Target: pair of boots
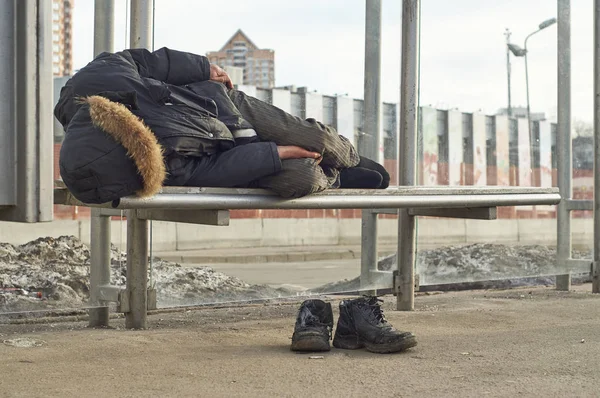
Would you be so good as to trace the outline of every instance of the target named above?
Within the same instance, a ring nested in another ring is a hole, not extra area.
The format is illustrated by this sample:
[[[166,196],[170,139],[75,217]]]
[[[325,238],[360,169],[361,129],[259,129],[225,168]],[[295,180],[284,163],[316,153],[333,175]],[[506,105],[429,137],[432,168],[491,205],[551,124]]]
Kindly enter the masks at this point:
[[[409,332],[402,332],[393,328],[385,319],[380,304],[381,300],[371,296],[367,296],[352,300],[345,300],[340,303],[339,308],[340,313],[333,341],[333,346],[340,349],[356,349],[365,348],[369,351],[377,353],[386,353],[399,352],[418,345],[415,336]],[[298,314],[292,339],[291,350],[313,352],[330,350],[330,340],[334,322],[331,304],[317,299],[303,301]]]

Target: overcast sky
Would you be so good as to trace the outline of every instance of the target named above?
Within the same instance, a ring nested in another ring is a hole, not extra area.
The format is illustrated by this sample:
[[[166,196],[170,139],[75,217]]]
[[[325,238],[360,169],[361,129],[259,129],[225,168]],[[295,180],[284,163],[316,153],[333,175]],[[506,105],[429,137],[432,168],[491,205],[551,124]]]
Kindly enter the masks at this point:
[[[365,0],[360,0],[156,0],[155,48],[166,47],[203,54],[220,48],[239,27],[260,47],[276,50],[276,85],[306,86],[323,94],[346,94],[355,98],[363,98]],[[481,110],[490,114],[507,105],[507,74],[504,30],[508,27],[512,32],[512,41],[522,47],[526,36],[537,29],[539,23],[556,15],[556,0],[422,0],[421,55],[421,104],[444,108],[457,108],[465,112]],[[593,121],[593,0],[572,0],[572,109],[574,118]],[[532,36],[528,41],[529,59],[530,96],[532,111],[543,111],[552,119],[556,114],[557,53],[556,46],[557,29],[555,25]],[[398,103],[400,79],[399,68],[400,62],[401,0],[383,0],[382,69],[382,100]],[[74,69],[82,68],[93,56],[93,0],[75,0],[74,23]],[[512,106],[526,105],[524,58],[512,58]],[[126,34],[128,22],[125,0],[116,0],[115,50],[126,49],[128,41]]]

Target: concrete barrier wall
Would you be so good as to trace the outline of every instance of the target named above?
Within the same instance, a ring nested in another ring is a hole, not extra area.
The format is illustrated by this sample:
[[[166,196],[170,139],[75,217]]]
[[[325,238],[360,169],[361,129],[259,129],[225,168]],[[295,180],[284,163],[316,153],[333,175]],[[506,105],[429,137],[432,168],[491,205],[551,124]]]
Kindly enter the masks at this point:
[[[361,220],[354,218],[299,218],[295,219],[277,218],[257,218],[253,219],[232,219],[230,227],[219,227],[159,222],[153,222],[153,251],[178,250],[190,250],[208,248],[287,246],[348,245],[360,245]],[[556,221],[552,219],[513,219],[488,221],[421,218],[418,221],[418,246],[422,247],[483,242],[514,244],[533,244],[556,245]],[[15,244],[22,244],[43,237],[57,237],[63,235],[73,235],[89,245],[90,237],[89,220],[64,220],[32,225],[16,223],[0,223],[0,242]],[[573,219],[572,226],[574,247],[592,247],[593,226],[591,219]],[[397,222],[393,219],[381,219],[379,223],[379,241],[381,245],[393,245],[397,240]],[[124,249],[126,242],[126,221],[112,221],[112,243]]]

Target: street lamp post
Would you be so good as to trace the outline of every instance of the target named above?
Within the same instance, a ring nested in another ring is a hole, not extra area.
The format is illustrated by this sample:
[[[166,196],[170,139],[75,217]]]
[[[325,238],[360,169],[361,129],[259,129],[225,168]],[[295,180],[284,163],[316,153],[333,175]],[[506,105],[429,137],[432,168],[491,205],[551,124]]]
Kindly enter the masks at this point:
[[[504,34],[506,38],[507,47],[506,51],[507,63],[507,69],[508,91],[508,102],[507,113],[510,118],[512,116],[511,93],[511,72],[510,55],[510,51],[508,46],[510,41],[511,32],[507,27]]]
[[[515,57],[524,57],[526,78],[527,111],[528,131],[530,139],[530,162],[533,162],[534,156],[535,151],[533,146],[534,142],[534,138],[532,134],[532,129],[530,101],[529,90],[528,67],[527,57],[528,53],[527,46],[527,42],[530,37],[544,29],[549,27],[557,22],[557,18],[551,18],[546,20],[539,24],[538,29],[527,36],[524,42],[524,48],[522,48],[517,45],[510,43],[506,44]]]

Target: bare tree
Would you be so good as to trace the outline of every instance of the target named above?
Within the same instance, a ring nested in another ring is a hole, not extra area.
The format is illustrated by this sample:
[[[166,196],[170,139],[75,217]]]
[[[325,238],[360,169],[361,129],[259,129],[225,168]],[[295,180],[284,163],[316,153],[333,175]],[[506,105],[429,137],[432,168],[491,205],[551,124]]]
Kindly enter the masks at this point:
[[[584,121],[580,119],[575,119],[572,125],[573,133],[574,133],[574,137],[592,137],[594,133],[594,128],[592,123]]]

